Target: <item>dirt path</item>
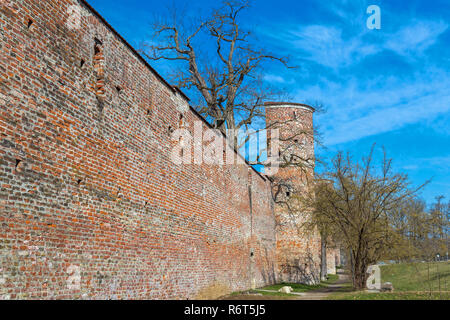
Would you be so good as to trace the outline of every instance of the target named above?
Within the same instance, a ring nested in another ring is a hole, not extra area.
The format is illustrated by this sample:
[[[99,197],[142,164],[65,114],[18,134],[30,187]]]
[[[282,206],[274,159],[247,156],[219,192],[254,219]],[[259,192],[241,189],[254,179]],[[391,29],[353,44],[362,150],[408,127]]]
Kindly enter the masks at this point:
[[[334,284],[330,284],[326,287],[311,291],[305,292],[304,292],[302,296],[297,297],[296,301],[297,300],[320,300],[324,299],[332,293],[341,291],[349,281],[349,279],[348,275],[338,271],[337,275],[338,275],[339,279]]]
[[[302,292],[301,295],[284,296],[270,295],[241,294],[237,295],[227,296],[220,299],[227,300],[320,300],[324,299],[332,293],[340,291],[349,281],[349,276],[339,271],[338,270],[338,275],[339,279],[334,284],[330,284],[326,287],[306,292]]]

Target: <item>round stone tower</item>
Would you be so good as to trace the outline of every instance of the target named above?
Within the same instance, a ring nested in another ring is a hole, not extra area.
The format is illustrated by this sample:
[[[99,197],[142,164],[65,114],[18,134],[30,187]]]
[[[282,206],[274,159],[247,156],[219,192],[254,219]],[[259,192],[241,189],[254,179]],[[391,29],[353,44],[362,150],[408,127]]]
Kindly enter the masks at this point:
[[[268,129],[268,150],[271,150],[274,137],[270,129],[278,129],[279,139],[279,170],[272,176],[273,182],[273,193],[275,200],[274,210],[277,228],[276,232],[277,244],[276,251],[279,281],[309,283],[317,283],[320,279],[320,235],[303,228],[304,223],[308,217],[300,198],[304,194],[309,191],[314,175],[314,143],[313,118],[314,108],[305,104],[286,102],[269,102],[265,104],[266,110],[266,125]]]

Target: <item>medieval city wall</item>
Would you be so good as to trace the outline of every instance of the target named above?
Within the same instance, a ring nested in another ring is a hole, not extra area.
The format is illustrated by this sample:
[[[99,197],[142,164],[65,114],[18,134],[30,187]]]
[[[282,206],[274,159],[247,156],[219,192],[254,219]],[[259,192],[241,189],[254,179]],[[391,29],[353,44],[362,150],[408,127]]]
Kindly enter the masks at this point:
[[[161,299],[212,298],[234,291],[275,282],[277,273],[275,222],[269,182],[247,165],[176,164],[170,159],[174,144],[170,134],[181,126],[193,134],[194,123],[200,121],[203,131],[208,128],[207,123],[190,108],[186,97],[167,83],[98,15],[83,1],[4,0],[0,5],[0,297],[8,299],[46,298],[119,299]],[[81,21],[71,21],[74,8],[81,9]]]

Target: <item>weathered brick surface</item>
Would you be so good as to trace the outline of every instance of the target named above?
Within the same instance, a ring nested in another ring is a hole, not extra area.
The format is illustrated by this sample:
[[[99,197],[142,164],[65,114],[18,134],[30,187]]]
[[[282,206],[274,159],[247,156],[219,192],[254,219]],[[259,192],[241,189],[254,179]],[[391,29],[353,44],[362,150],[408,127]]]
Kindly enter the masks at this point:
[[[275,206],[276,226],[276,257],[278,269],[279,280],[290,282],[317,283],[320,279],[320,237],[318,233],[309,231],[302,227],[308,216],[303,211],[303,207],[299,198],[302,194],[307,191],[314,174],[314,161],[309,161],[313,166],[299,166],[294,164],[290,166],[280,168],[276,176],[291,187],[292,194],[283,195],[288,189],[283,189],[276,202],[289,201],[289,208],[283,204]],[[280,148],[281,156],[290,159],[290,154],[300,155],[304,159],[314,159],[314,141],[311,132],[313,125],[313,110],[310,106],[288,103],[280,103],[272,104],[266,105],[266,120],[268,127],[278,128],[280,137]],[[298,164],[299,160],[292,161]]]
[[[336,274],[337,271],[336,266],[340,265],[339,248],[330,247],[332,248],[327,248],[327,252],[326,250],[327,256],[327,273],[330,274]]]
[[[173,144],[170,132],[182,125],[193,133],[194,121],[204,121],[189,108],[186,98],[162,79],[82,1],[4,0],[0,5],[0,298],[154,299],[212,298],[233,291],[275,282],[277,272],[275,219],[269,181],[245,165],[176,165],[170,159]],[[76,29],[67,24],[72,4],[81,9],[81,23]]]

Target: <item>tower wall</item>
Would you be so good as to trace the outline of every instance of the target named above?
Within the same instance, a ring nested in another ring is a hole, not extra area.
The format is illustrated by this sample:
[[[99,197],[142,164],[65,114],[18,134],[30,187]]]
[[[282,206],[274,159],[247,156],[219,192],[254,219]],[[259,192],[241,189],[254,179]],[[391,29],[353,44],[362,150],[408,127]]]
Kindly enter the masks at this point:
[[[266,108],[266,121],[268,129],[278,129],[280,140],[280,163],[292,162],[293,164],[286,167],[280,167],[274,177],[275,181],[275,189],[274,194],[280,191],[275,199],[276,239],[276,255],[279,280],[290,282],[315,283],[320,280],[320,237],[318,233],[310,231],[303,227],[305,220],[307,216],[299,200],[300,196],[308,191],[308,187],[314,175],[314,149],[313,126],[313,115],[314,109],[304,104],[288,103],[267,103]],[[308,160],[302,167],[295,164],[301,163],[299,157],[303,160]]]

